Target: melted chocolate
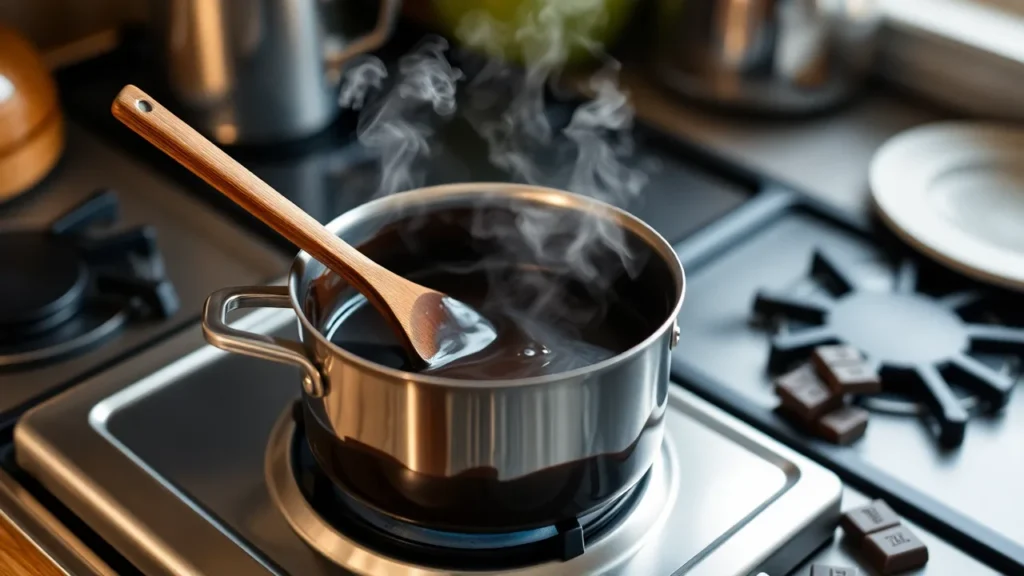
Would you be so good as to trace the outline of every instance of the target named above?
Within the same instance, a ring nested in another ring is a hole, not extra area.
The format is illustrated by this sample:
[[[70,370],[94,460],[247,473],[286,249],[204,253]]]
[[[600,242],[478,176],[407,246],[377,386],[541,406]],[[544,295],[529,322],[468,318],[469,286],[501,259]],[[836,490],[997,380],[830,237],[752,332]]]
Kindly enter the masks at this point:
[[[437,477],[414,472],[386,454],[351,439],[341,440],[322,424],[307,408],[303,419],[307,440],[321,469],[350,495],[372,508],[407,522],[437,529],[465,532],[507,532],[537,528],[584,515],[622,494],[640,480],[649,468],[662,441],[661,413],[651,419],[634,444],[622,452],[597,456],[543,469],[537,472],[506,481],[499,480],[494,468],[476,468],[448,477]]]
[[[566,372],[608,359],[642,341],[654,329],[644,319],[620,302],[603,301],[578,281],[538,268],[520,268],[499,264],[486,266],[449,264],[408,275],[414,280],[428,287],[445,293],[472,307],[493,325],[498,337],[481,351],[426,371],[430,374],[462,379],[481,380],[514,379]],[[415,370],[381,316],[361,297],[345,308],[330,335],[332,341],[343,348],[378,363],[403,370]]]

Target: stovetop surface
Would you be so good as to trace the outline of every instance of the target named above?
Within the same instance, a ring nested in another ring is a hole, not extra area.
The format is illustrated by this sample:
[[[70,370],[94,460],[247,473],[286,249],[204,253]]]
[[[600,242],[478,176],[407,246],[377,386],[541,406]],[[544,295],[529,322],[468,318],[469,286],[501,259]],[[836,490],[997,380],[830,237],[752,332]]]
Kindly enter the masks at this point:
[[[44,223],[101,185],[119,189],[123,208],[121,225],[154,224],[182,309],[162,325],[128,329],[114,344],[68,361],[0,377],[0,411],[81,379],[176,331],[184,332],[41,407],[20,428],[16,453],[52,492],[121,552],[133,550],[135,566],[153,573],[202,566],[212,573],[264,572],[337,573],[338,569],[306,548],[268,500],[262,466],[268,432],[298,391],[276,381],[293,376],[287,368],[226,356],[209,348],[201,370],[175,362],[203,344],[194,322],[207,293],[222,286],[264,282],[283,273],[294,249],[112,119],[108,103],[125,83],[134,83],[168,103],[144,49],[132,45],[60,73],[62,100],[70,118],[68,152],[54,176],[22,202],[0,209],[0,226],[12,221]],[[1024,535],[1015,519],[1024,512],[1012,497],[1020,470],[1014,457],[1024,423],[1019,393],[999,413],[971,412],[962,445],[953,449],[939,447],[933,426],[909,404],[875,405],[866,437],[851,447],[836,447],[810,438],[778,417],[767,371],[772,327],[751,322],[754,293],[763,288],[800,293],[815,249],[827,248],[851,262],[862,287],[882,291],[892,288],[896,269],[878,256],[907,252],[886,242],[864,222],[830,218],[821,207],[807,208],[795,193],[766,190],[749,200],[761,187],[760,179],[641,126],[636,129],[641,151],[656,158],[661,169],[637,202],[626,206],[674,243],[687,270],[689,288],[681,319],[682,341],[673,363],[673,374],[695,392],[823,463],[866,492],[889,499],[897,511],[982,560],[1010,574],[1024,567]],[[792,470],[758,449],[744,450],[680,414],[672,427],[684,482],[694,481],[693,490],[676,492],[676,507],[683,511],[674,527],[686,540],[672,539],[670,564],[683,563],[724,542],[706,543],[736,526],[759,504],[791,488]],[[353,117],[343,115],[336,125],[310,140],[269,149],[232,148],[232,155],[324,223],[372,197],[377,186],[377,164],[353,138]],[[441,154],[428,163],[423,184],[510,178],[487,163],[478,137],[456,120],[437,136]],[[141,547],[166,546],[189,554],[156,559],[138,551]],[[738,433],[763,447],[778,445],[738,423]],[[693,413],[720,413],[682,392]],[[210,205],[263,240],[259,241],[214,215]],[[127,386],[130,391],[116,401],[109,397]],[[725,472],[745,469],[752,480]],[[792,453],[809,471],[821,470]],[[942,566],[929,565],[927,573],[943,574]],[[162,379],[146,378],[166,365]],[[86,473],[62,476],[72,466]],[[943,543],[945,557],[959,552]],[[997,365],[1011,375],[1016,364]]]
[[[277,277],[287,268],[288,259],[259,238],[227,223],[212,210],[142,164],[121,154],[76,122],[67,122],[67,145],[62,159],[54,171],[37,187],[22,197],[0,206],[0,230],[38,230],[100,189],[112,189],[117,197],[120,214],[109,233],[148,224],[156,230],[156,247],[162,256],[166,275],[175,288],[180,306],[170,318],[128,322],[120,333],[92,349],[55,360],[6,368],[0,371],[0,428],[28,404],[95,373],[122,358],[197,320],[202,303],[211,291],[223,286],[259,282]]]
[[[207,573],[345,574],[297,537],[270,495],[264,470],[269,436],[276,419],[288,414],[298,391],[298,374],[291,368],[221,352],[203,344],[198,329],[181,335],[154,355],[168,357],[173,350],[180,359],[135,382],[136,365],[153,367],[155,358],[140,357],[30,413],[17,427],[18,460],[22,467],[57,491],[64,501],[141,569],[159,574],[186,567]],[[841,487],[835,476],[685,392],[674,387],[666,420],[667,441],[636,509],[577,558],[522,569],[523,574],[588,573],[594,572],[667,574],[684,567],[694,574],[745,574],[759,568],[782,574],[828,538],[836,521]],[[458,565],[418,569],[359,544],[347,556],[351,571],[363,573],[458,573]],[[286,311],[263,311],[241,320],[247,329],[295,338],[292,316]],[[154,538],[139,539],[135,530],[145,528]],[[798,542],[780,554],[784,543]]]
[[[907,250],[886,241],[884,235],[865,236],[861,226],[847,226],[791,196],[781,195],[727,217],[680,247],[680,255],[688,274],[688,298],[680,316],[681,340],[673,361],[673,371],[702,395],[719,402],[770,432],[800,446],[853,482],[868,482],[900,504],[909,504],[900,511],[909,514],[924,513],[948,527],[955,540],[1008,568],[1020,569],[1024,556],[1023,500],[1015,497],[1024,463],[1011,455],[1019,453],[1024,432],[1024,395],[1012,392],[1005,408],[995,411],[976,406],[974,396],[960,387],[951,389],[969,413],[961,446],[942,446],[934,419],[909,396],[890,395],[861,402],[871,412],[866,436],[848,447],[834,446],[804,433],[773,411],[779,405],[768,369],[773,333],[786,329],[755,318],[752,310],[758,291],[802,297],[806,303],[814,301],[815,291],[807,286],[815,252],[825,251],[843,264],[843,271],[863,290],[877,295],[892,292],[904,259],[919,263],[918,289],[955,293],[962,289],[985,290],[920,260]],[[914,338],[925,350],[935,334],[864,315],[865,333],[869,338],[875,320],[878,342],[897,337]],[[1019,376],[1019,362],[1011,356],[971,355],[1011,381]],[[1013,296],[995,291],[988,301],[990,308],[1008,310],[1001,305],[1015,301]],[[1003,315],[1003,321],[1020,327],[1020,320]]]

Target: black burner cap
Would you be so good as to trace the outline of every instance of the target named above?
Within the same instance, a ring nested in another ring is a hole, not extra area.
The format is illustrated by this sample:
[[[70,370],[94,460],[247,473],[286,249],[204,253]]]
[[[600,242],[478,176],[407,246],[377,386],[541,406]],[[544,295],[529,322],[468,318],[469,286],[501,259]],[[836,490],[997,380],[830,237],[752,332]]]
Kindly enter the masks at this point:
[[[59,316],[65,318],[73,314],[80,306],[87,282],[87,271],[73,243],[65,238],[47,233],[35,232],[8,232],[0,235],[0,322],[3,326],[26,325],[42,322],[50,324],[48,320]]]

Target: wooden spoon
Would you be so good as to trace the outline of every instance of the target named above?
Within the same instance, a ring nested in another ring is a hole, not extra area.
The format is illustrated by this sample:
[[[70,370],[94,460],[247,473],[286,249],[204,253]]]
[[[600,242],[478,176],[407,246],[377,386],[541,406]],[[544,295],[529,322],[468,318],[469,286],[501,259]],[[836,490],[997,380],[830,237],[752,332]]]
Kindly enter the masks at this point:
[[[444,294],[414,283],[382,267],[330,232],[317,221],[233,159],[137,87],[127,84],[112,103],[112,114],[131,129],[339,275],[362,294],[386,318],[414,361],[429,369],[437,368],[481,350],[496,339],[494,327],[470,307]]]

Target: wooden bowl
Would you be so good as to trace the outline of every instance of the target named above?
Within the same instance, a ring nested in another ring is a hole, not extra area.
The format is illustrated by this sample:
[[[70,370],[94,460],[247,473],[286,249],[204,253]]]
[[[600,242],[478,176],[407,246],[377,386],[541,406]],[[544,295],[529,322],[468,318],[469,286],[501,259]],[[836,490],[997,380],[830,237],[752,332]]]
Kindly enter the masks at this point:
[[[64,147],[64,127],[55,84],[46,65],[36,50],[23,38],[11,29],[0,26],[0,202],[11,199],[31,188],[46,176],[57,162]]]

